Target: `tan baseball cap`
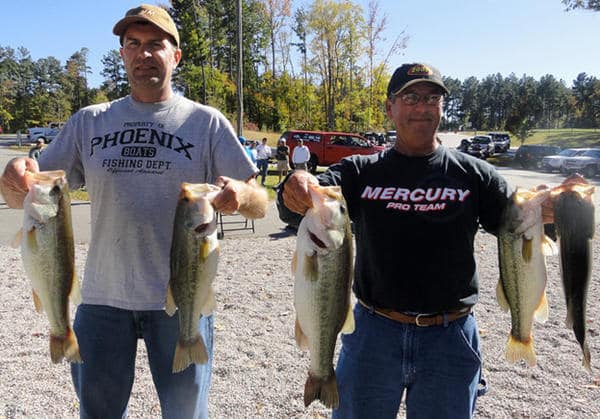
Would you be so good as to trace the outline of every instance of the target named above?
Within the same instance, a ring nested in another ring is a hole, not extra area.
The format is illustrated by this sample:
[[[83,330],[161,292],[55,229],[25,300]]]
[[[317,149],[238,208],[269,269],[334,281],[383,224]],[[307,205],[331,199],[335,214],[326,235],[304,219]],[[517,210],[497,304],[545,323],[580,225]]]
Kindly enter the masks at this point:
[[[164,8],[153,5],[143,4],[139,6],[131,9],[126,12],[125,17],[118,21],[113,28],[113,33],[119,37],[122,43],[122,38],[128,26],[133,23],[140,22],[148,22],[154,25],[172,37],[176,43],[176,47],[180,47],[180,41],[179,34],[175,24],[168,12]]]

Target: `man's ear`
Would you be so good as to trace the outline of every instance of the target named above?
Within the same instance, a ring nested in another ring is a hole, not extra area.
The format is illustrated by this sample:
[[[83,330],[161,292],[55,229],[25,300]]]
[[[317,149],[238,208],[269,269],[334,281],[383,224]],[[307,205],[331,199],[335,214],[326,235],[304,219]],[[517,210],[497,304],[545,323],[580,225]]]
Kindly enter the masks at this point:
[[[174,69],[175,69],[180,61],[182,56],[182,51],[178,47],[174,53],[174,58],[175,62]]]
[[[385,102],[385,107],[386,113],[389,118],[392,118],[392,113],[391,109],[392,105],[392,102],[388,97]]]

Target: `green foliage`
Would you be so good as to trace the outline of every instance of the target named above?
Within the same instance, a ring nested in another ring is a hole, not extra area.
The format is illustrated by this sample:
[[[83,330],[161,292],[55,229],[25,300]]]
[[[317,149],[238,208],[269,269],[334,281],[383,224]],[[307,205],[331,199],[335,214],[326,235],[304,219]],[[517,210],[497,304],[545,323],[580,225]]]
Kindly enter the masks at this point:
[[[597,11],[600,11],[600,0],[562,0],[562,3],[566,5],[568,10],[581,9],[585,9]]]
[[[386,86],[393,69],[387,67],[390,57],[407,46],[408,34],[400,32],[389,51],[381,51],[382,35],[387,26],[387,17],[379,14],[377,2],[370,2],[365,12],[354,0],[310,0],[292,10],[292,0],[243,0],[243,63],[244,123],[262,130],[282,131],[289,128],[322,130],[381,131],[393,128],[385,113]],[[594,128],[600,126],[600,80],[581,72],[570,84],[546,74],[538,81],[528,76],[492,74],[480,80],[472,76],[464,80],[444,78],[451,92],[445,100],[442,129],[458,129],[470,127],[480,130],[509,130],[522,141],[530,141],[528,135],[533,129],[570,127],[577,128]],[[52,56],[33,61],[27,48],[0,47],[0,123],[6,131],[24,130],[30,125],[44,125],[49,121],[66,120],[74,111],[89,104],[118,98],[129,94],[129,85],[118,50],[110,50],[103,56],[102,87],[90,89],[86,83],[89,70],[86,47],[74,52],[64,64]],[[183,58],[174,75],[174,88],[191,99],[218,108],[232,121],[236,120],[238,67],[236,2],[217,0],[170,0],[170,11],[180,31]],[[568,9],[583,8],[596,10],[599,0],[563,0]]]

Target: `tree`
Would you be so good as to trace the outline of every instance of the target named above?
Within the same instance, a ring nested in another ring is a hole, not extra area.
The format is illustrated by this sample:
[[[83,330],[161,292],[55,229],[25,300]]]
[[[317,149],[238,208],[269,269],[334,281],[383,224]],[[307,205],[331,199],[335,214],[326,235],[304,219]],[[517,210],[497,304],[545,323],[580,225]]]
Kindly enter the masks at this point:
[[[326,127],[331,130],[336,129],[336,104],[341,103],[348,98],[342,95],[342,84],[347,77],[351,76],[353,69],[350,61],[362,52],[362,38],[358,32],[363,25],[363,21],[360,8],[348,2],[338,2],[331,0],[315,0],[309,12],[308,27],[312,32],[313,38],[311,44],[311,49],[314,55],[311,62],[320,78],[319,82],[323,90],[323,101],[326,118]]]
[[[377,90],[373,87],[381,85],[380,81],[387,70],[387,65],[390,57],[395,54],[406,48],[409,37],[403,29],[398,35],[385,55],[383,62],[376,63],[375,59],[378,55],[378,50],[377,45],[382,44],[387,40],[382,36],[387,26],[387,15],[380,16],[378,0],[370,0],[368,4],[366,23],[366,48],[368,63],[368,114],[366,117],[366,125],[370,129],[375,121],[372,120],[374,115],[384,106],[382,98],[385,97],[386,90]]]
[[[284,27],[286,20],[291,14],[291,4],[290,0],[262,0],[265,9],[266,19],[266,24],[268,29],[271,52],[271,64],[273,77],[277,77],[276,66],[276,41],[282,27]]]
[[[65,67],[66,72],[64,84],[72,109],[79,109],[89,104],[88,88],[87,83],[87,75],[90,71],[90,68],[87,64],[87,57],[89,50],[84,47],[72,55],[67,61]]]
[[[567,11],[577,9],[586,9],[596,11],[600,11],[600,0],[562,0],[562,3],[567,6]]]
[[[100,74],[105,77],[102,87],[106,94],[106,96],[110,101],[125,96],[129,93],[129,85],[126,72],[120,55],[118,51],[113,49],[103,56],[101,61],[103,65],[103,69]]]

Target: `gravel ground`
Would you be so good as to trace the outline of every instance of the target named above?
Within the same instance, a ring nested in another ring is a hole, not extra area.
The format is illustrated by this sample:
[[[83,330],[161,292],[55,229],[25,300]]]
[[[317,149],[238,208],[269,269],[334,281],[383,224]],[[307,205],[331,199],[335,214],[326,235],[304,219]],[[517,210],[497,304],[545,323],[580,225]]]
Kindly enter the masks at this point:
[[[296,237],[249,237],[222,240],[222,257],[216,284],[217,303],[215,326],[215,356],[210,408],[212,418],[330,418],[330,412],[317,402],[305,409],[302,401],[303,387],[309,360],[308,355],[296,348],[293,335],[294,313],[292,302],[293,285],[289,265]],[[588,339],[592,355],[593,375],[588,374],[581,365],[581,352],[572,332],[564,327],[565,309],[557,258],[548,258],[549,277],[548,292],[550,318],[546,324],[533,326],[538,365],[531,368],[522,363],[511,365],[504,360],[504,349],[510,325],[510,315],[501,311],[495,299],[495,288],[498,276],[496,244],[494,237],[480,233],[476,243],[482,291],[480,302],[475,309],[483,342],[484,372],[490,387],[488,394],[478,400],[476,418],[600,418],[600,393],[598,369],[600,365],[600,282],[598,268],[593,274],[588,303]],[[78,403],[72,387],[67,363],[52,365],[49,358],[46,317],[35,314],[28,283],[25,278],[18,250],[0,245],[0,418],[31,417],[69,418],[78,416]],[[136,377],[129,407],[130,418],[160,417],[160,409],[147,364],[143,343],[138,350]],[[79,273],[88,247],[80,243],[75,250]],[[594,254],[599,254],[598,241],[594,245]]]

